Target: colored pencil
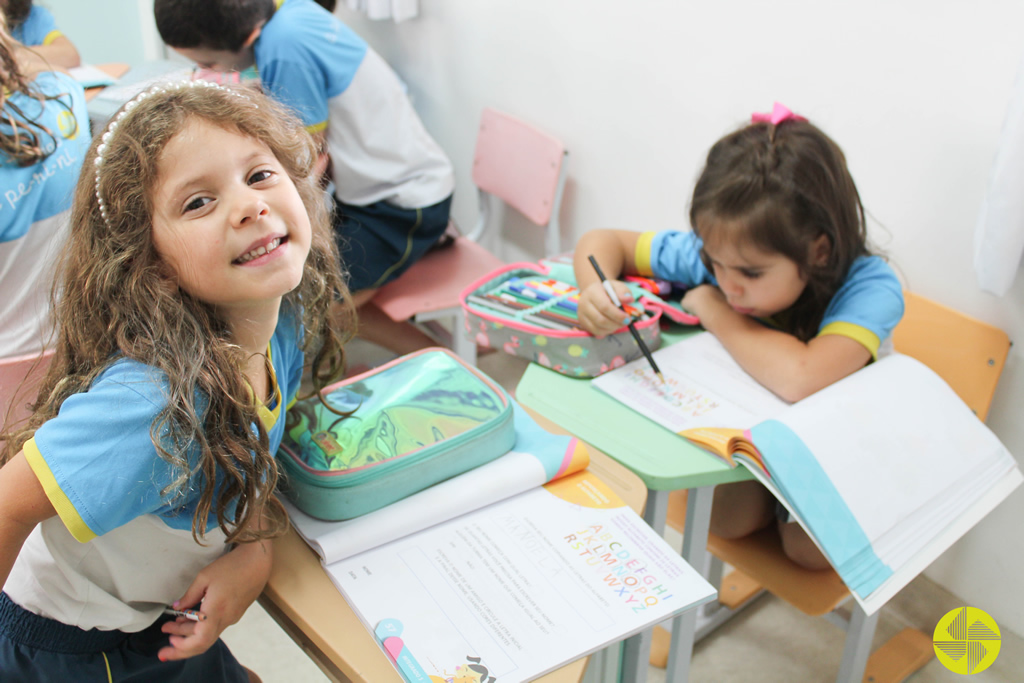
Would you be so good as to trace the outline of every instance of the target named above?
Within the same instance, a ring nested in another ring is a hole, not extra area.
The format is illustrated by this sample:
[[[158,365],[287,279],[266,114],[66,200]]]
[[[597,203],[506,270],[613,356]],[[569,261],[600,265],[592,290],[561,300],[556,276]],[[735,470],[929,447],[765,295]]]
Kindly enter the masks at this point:
[[[652,369],[661,382],[665,384],[665,380],[660,370],[654,360],[649,349],[639,333],[631,316],[629,318],[628,327],[633,336]],[[597,261],[592,254],[588,258],[599,277],[603,287],[611,300],[619,309],[625,311],[623,306],[610,282],[606,278]]]

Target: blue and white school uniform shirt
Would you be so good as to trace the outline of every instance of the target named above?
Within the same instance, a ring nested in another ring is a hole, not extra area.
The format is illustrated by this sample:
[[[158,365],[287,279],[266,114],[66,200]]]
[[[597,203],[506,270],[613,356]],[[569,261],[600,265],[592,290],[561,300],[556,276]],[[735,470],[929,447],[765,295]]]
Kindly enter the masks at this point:
[[[150,429],[154,419],[166,404],[166,379],[150,366],[122,358],[99,374],[88,391],[66,398],[57,416],[41,426],[22,450],[58,514],[34,528],[18,556],[4,590],[15,603],[32,612],[79,628],[135,632],[145,629],[159,617],[163,608],[181,597],[199,571],[226,552],[225,537],[211,513],[203,546],[192,538],[191,525],[200,494],[198,477],[181,491],[164,492],[177,475],[153,446]],[[276,452],[284,432],[286,407],[294,400],[302,375],[303,360],[293,319],[283,314],[269,346],[274,399],[260,409],[260,418],[268,434],[270,453]],[[188,454],[193,464],[198,454]]]
[[[59,99],[42,102],[19,93],[11,96],[10,103],[17,105],[25,116],[40,124],[52,133],[52,138],[41,132],[41,140],[52,147],[52,153],[32,166],[21,167],[13,160],[0,158],[0,302],[0,357],[39,352],[50,333],[48,298],[52,280],[54,260],[65,238],[74,188],[90,140],[88,116],[82,86],[68,75],[44,71],[36,77],[33,86],[45,95],[60,95]],[[13,113],[9,106],[4,106],[0,130],[11,132],[5,118]]]
[[[454,190],[454,174],[451,162],[423,126],[411,103],[399,78],[390,67],[363,39],[312,0],[278,0],[278,10],[264,26],[254,46],[255,61],[262,85],[272,97],[292,108],[313,135],[326,128],[336,199],[351,205],[365,206],[382,200],[404,209],[425,208],[446,199]]]
[[[11,35],[19,42],[28,47],[47,45],[52,43],[54,39],[63,35],[57,28],[53,15],[44,7],[33,5],[30,10],[25,20],[11,31]]]

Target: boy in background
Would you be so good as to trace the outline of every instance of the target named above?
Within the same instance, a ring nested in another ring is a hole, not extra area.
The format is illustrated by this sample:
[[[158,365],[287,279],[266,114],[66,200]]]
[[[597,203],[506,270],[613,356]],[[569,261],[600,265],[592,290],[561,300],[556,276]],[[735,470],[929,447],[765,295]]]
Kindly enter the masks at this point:
[[[255,65],[265,92],[292,108],[321,146],[321,168],[333,178],[335,208],[334,227],[354,302],[359,308],[360,336],[402,354],[433,344],[429,337],[408,323],[395,323],[370,301],[379,287],[400,275],[436,242],[446,229],[454,184],[452,164],[424,128],[396,74],[368,44],[314,0],[154,0],[156,24],[164,42],[202,67],[220,71],[241,71]]]

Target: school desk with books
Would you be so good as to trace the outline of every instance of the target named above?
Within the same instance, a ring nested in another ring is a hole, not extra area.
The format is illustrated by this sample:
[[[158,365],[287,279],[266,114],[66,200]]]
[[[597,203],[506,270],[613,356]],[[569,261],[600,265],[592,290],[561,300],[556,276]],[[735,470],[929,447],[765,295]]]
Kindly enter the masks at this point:
[[[1012,492],[1023,481],[1014,457],[937,374],[911,357],[894,353],[795,404],[786,404],[747,375],[712,334],[702,333],[655,354],[667,383],[657,382],[642,363],[630,364],[594,380],[594,386],[667,429],[718,455],[731,465],[742,464],[780,500],[817,543],[866,613],[872,614]]]
[[[747,468],[735,468],[669,431],[658,428],[647,418],[593,387],[593,382],[567,377],[531,362],[516,389],[516,399],[522,405],[542,414],[563,429],[622,464],[642,480],[648,490],[643,519],[659,534],[664,534],[671,494],[675,491],[689,488],[681,557],[708,577],[709,554],[706,548],[714,485],[752,479]],[[688,678],[690,661],[697,628],[697,610],[691,610],[676,618],[672,623],[670,655],[666,677],[669,682],[684,683]],[[622,681],[646,681],[652,632],[643,635],[636,657],[624,658]],[[670,346],[701,332],[690,326],[671,326],[662,331],[662,346]]]
[[[362,623],[391,657],[406,680],[442,680],[460,666],[484,667],[500,681],[531,680],[576,658],[615,642],[670,615],[714,598],[714,589],[678,557],[618,496],[626,482],[636,490],[638,482],[623,469],[615,470],[601,454],[588,470],[587,450],[569,436],[556,437],[541,428],[516,405],[516,446],[505,456],[354,520],[326,523],[290,508],[294,527],[315,548],[327,574],[345,596]]]

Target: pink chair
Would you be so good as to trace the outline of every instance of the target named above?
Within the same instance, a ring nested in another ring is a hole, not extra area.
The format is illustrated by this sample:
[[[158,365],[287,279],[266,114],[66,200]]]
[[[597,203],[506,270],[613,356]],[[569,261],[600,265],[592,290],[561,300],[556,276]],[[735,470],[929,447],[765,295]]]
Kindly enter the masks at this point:
[[[502,261],[477,243],[484,232],[501,219],[503,204],[509,204],[536,225],[546,228],[545,256],[559,253],[559,230],[558,215],[565,181],[567,152],[560,141],[509,115],[488,108],[483,111],[476,143],[472,176],[480,196],[478,221],[472,232],[444,248],[430,251],[397,279],[380,288],[373,301],[393,320],[421,323],[446,319],[451,321],[453,352],[472,365],[476,360],[476,345],[464,333],[465,322],[458,296],[467,285],[503,265]]]
[[[43,377],[53,356],[53,350],[41,354],[31,354],[0,359],[0,420],[4,425],[17,423],[30,415],[28,404],[35,400],[35,390],[38,383]]]

